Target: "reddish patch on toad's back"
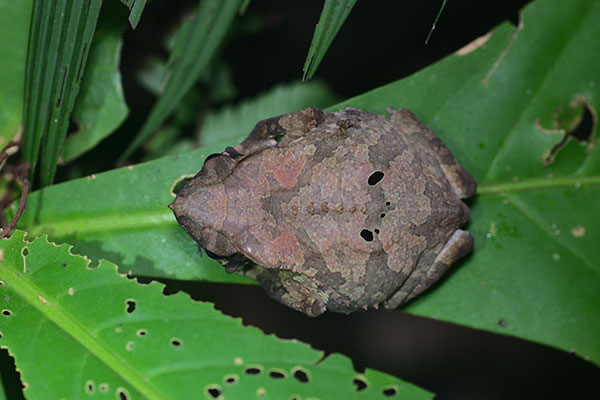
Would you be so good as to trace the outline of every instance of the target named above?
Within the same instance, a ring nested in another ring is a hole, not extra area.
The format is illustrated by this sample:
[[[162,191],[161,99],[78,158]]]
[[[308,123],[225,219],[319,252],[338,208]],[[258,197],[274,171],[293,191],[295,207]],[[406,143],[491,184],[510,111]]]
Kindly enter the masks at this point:
[[[306,163],[307,159],[305,155],[299,155],[289,152],[285,152],[277,155],[273,153],[265,154],[263,160],[261,173],[271,173],[272,175],[279,184],[281,189],[288,189],[296,187],[298,177]]]
[[[275,237],[266,230],[253,227],[249,231],[261,245],[255,251],[251,251],[252,255],[259,260],[261,264],[269,268],[277,268],[297,271],[299,267],[303,265],[305,261],[304,256],[304,252],[296,236],[290,231],[285,229],[280,231],[279,235]]]

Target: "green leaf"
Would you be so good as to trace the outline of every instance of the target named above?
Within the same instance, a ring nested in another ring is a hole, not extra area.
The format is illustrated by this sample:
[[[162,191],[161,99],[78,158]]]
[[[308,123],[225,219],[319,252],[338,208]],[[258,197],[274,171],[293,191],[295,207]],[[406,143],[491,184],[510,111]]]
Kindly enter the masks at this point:
[[[122,23],[117,19],[111,18],[109,22],[101,20],[97,28],[90,52],[85,74],[82,81],[79,95],[73,111],[72,118],[77,124],[79,129],[68,137],[61,152],[61,159],[66,163],[73,160],[92,148],[109,135],[122,123],[128,114],[128,110],[124,97],[119,69],[119,65],[122,42],[121,37]]]
[[[599,207],[595,206],[600,195],[600,146],[583,146],[572,140],[560,151],[552,165],[544,163],[545,154],[562,140],[565,130],[559,121],[571,105],[585,98],[596,115],[599,105],[600,44],[595,34],[600,16],[600,2],[546,0],[533,2],[522,13],[519,28],[505,23],[469,47],[406,80],[386,86],[345,103],[381,112],[388,105],[410,108],[443,139],[461,163],[478,181],[478,196],[472,203],[469,230],[475,238],[475,248],[470,257],[458,266],[434,289],[408,306],[407,311],[490,331],[518,336],[574,352],[596,363],[600,362],[600,321],[596,307],[600,302],[600,225],[594,222],[600,219]],[[592,125],[592,141],[598,141],[598,123]]]
[[[566,3],[559,0],[539,0],[530,4],[522,14],[522,24],[516,29],[506,22],[478,41],[413,76],[361,95],[335,107],[349,105],[380,113],[388,106],[409,108],[442,138],[463,166],[474,175],[479,184],[478,195],[470,204],[472,213],[469,229],[475,237],[475,248],[470,257],[452,269],[440,283],[405,308],[409,312],[490,331],[521,337],[578,353],[598,364],[600,357],[600,320],[596,317],[600,295],[599,252],[600,230],[597,200],[600,196],[600,146],[581,145],[571,139],[560,149],[553,164],[545,166],[544,155],[562,141],[564,127],[572,125],[571,109],[587,103],[596,116],[599,104],[600,42],[594,38],[600,16],[600,3],[581,0]],[[189,279],[219,265],[195,255],[195,243],[178,227],[166,207],[172,198],[168,193],[177,177],[198,172],[206,156],[221,150],[233,141],[192,152],[98,175],[95,180],[77,180],[33,193],[20,225],[37,234],[48,233],[53,240],[74,242],[82,251],[117,261],[124,270],[132,269],[134,273]],[[593,124],[592,140],[598,141],[598,124]]]
[[[13,140],[20,130],[22,125],[22,116],[25,79],[25,69],[29,31],[29,24],[31,16],[31,0],[16,1],[0,1],[0,38],[10,38],[10,40],[4,40],[0,60],[0,147],[4,146],[6,142]]]
[[[130,14],[128,19],[132,28],[135,29],[137,26],[146,3],[146,0],[119,0],[130,9]]]
[[[123,162],[136,149],[159,127],[172,112],[212,59],[223,40],[241,4],[241,0],[205,0],[200,3],[196,16],[184,24],[179,34],[174,48],[171,55],[165,76],[164,89],[162,94],[154,105],[150,114],[139,133],[120,158],[119,163]]]
[[[318,81],[307,83],[296,82],[279,85],[254,98],[246,100],[236,105],[226,106],[216,112],[208,113],[199,132],[199,141],[201,145],[210,145],[238,138],[249,133],[258,121],[276,115],[297,111],[312,106],[323,108],[335,103],[338,98],[322,83]]]
[[[313,37],[303,69],[304,72],[302,80],[305,81],[312,78],[336,35],[348,16],[357,0],[325,0],[323,9],[318,23],[315,29]]]
[[[274,398],[288,398],[293,394],[306,397],[384,398],[383,390],[392,386],[400,395],[412,398],[431,398],[427,392],[383,373],[367,370],[363,379],[372,383],[359,394],[351,381],[359,375],[353,370],[350,360],[340,355],[333,355],[321,361],[324,353],[311,349],[308,345],[265,335],[256,328],[242,326],[241,320],[229,317],[214,309],[213,304],[195,302],[182,292],[166,297],[162,292],[164,285],[154,282],[144,286],[117,273],[114,264],[104,261],[93,267],[88,259],[70,254],[68,245],[58,246],[41,237],[29,243],[24,239],[25,233],[17,230],[10,239],[0,241],[0,295],[3,305],[0,313],[1,343],[14,356],[29,398],[79,398],[89,395],[107,395],[113,398],[175,399],[212,398],[209,390],[214,390],[229,398],[248,398],[256,396],[257,391]],[[303,383],[293,374],[299,370],[309,379]],[[257,374],[246,373],[248,368],[256,368]],[[273,373],[283,375],[280,379],[272,378]]]
[[[69,123],[69,117],[74,105],[79,89],[102,1],[98,0],[91,0],[87,2],[76,2],[68,0],[48,1],[34,0],[27,60],[27,78],[25,92],[23,145],[23,158],[32,165],[30,172],[30,181],[34,174],[41,147],[40,173],[42,186],[51,184],[55,174],[58,155],[65,139]]]
[[[68,242],[74,245],[74,251],[97,259],[106,258],[118,264],[122,272],[135,271],[136,275],[155,276],[223,282],[254,282],[247,278],[237,275],[228,275],[220,265],[206,256],[201,257],[196,243],[178,226],[168,205],[174,198],[171,191],[176,181],[192,175],[201,167],[205,156],[223,150],[220,145],[180,155],[166,157],[152,162],[126,167],[52,186],[30,194],[27,204],[27,210],[20,222],[20,226],[29,226],[31,234],[38,235],[48,233],[53,241]],[[189,166],[182,169],[182,163]]]

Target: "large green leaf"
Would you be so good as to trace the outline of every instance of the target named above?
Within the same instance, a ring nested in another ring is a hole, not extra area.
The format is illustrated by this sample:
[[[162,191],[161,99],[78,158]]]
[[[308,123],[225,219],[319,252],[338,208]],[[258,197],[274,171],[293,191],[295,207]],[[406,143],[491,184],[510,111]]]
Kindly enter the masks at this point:
[[[379,88],[344,103],[380,113],[388,106],[410,108],[441,137],[463,165],[479,182],[479,194],[471,203],[472,215],[469,227],[475,238],[475,249],[469,258],[455,267],[441,283],[406,308],[409,312],[538,341],[583,355],[598,363],[600,359],[600,320],[596,308],[600,300],[599,253],[600,226],[593,222],[600,218],[596,200],[600,195],[600,145],[590,149],[571,140],[560,150],[552,165],[545,165],[544,154],[562,140],[561,125],[570,105],[586,100],[595,114],[600,96],[600,53],[597,23],[600,18],[600,1],[537,0],[524,10],[520,27],[504,24],[474,44],[407,79]],[[194,244],[175,223],[166,206],[172,198],[169,191],[176,177],[198,172],[206,155],[223,150],[224,144],[124,169],[112,171],[87,180],[77,180],[33,194],[20,225],[36,234],[48,233],[53,240],[74,242],[77,250],[118,262],[125,271],[186,279],[218,273],[216,263],[197,256]],[[598,125],[593,125],[593,138],[597,141]],[[227,278],[220,274],[215,281]]]
[[[0,60],[0,147],[4,146],[6,142],[15,138],[22,125],[22,115],[25,79],[25,66],[27,54],[27,46],[29,34],[29,23],[31,16],[31,0],[16,1],[0,1],[0,37],[11,39],[3,41],[2,54]]]
[[[74,106],[81,82],[101,5],[101,0],[90,0],[86,2],[78,2],[66,0],[48,1],[34,0],[28,48],[23,131],[23,159],[32,166],[29,179],[33,178],[39,155],[41,184],[45,186],[52,183],[56,170],[58,155],[66,137],[70,114]]]
[[[213,144],[239,138],[253,129],[257,121],[273,116],[297,111],[311,106],[323,108],[337,102],[339,98],[332,93],[329,88],[319,81],[306,83],[296,82],[283,85],[279,85],[261,94],[255,98],[246,100],[234,106],[226,106],[217,111],[209,113],[205,116],[202,126],[199,132],[199,142],[203,145]]]
[[[127,117],[128,110],[124,97],[119,69],[119,63],[122,44],[121,36],[122,24],[117,15],[101,19],[95,33],[80,91],[71,117],[77,124],[79,129],[68,137],[61,152],[62,161],[66,163],[78,157],[93,147],[113,132],[123,121]]]
[[[429,398],[428,393],[388,375],[369,370],[359,375],[353,370],[350,360],[340,355],[323,358],[323,353],[312,349],[308,345],[265,335],[256,328],[242,326],[241,320],[225,316],[211,304],[194,302],[184,293],[167,296],[162,295],[163,284],[142,285],[118,274],[114,265],[105,261],[93,266],[88,259],[70,254],[68,245],[57,246],[41,237],[29,243],[24,238],[24,232],[16,231],[10,239],[0,241],[0,344],[14,356],[29,398],[81,398],[87,395],[104,395],[119,399],[172,399],[217,398],[216,393],[228,398],[252,398],[260,392],[272,398],[308,397],[331,398],[385,398],[384,390],[395,390],[396,397]],[[371,383],[359,392],[353,385],[353,379],[358,379]]]

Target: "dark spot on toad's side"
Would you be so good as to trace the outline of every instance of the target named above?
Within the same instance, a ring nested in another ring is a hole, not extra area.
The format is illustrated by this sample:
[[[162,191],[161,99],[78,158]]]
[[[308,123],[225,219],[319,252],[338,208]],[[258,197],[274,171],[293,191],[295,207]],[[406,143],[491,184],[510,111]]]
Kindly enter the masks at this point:
[[[370,175],[368,179],[368,184],[372,186],[377,184],[378,183],[383,179],[384,175],[384,173],[380,171],[376,171]]]
[[[364,229],[362,231],[361,229],[360,235],[365,241],[369,242],[373,241],[373,234],[370,230]]]

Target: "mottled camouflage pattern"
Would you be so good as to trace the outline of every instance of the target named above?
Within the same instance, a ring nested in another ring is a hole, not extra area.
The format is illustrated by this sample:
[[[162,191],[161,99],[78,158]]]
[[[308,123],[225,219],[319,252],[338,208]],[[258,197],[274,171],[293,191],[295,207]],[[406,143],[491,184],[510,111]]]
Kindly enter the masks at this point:
[[[472,235],[459,229],[469,219],[469,209],[460,199],[474,195],[476,182],[460,166],[442,142],[408,110],[390,110],[391,118],[351,108],[325,115],[320,109],[310,108],[302,111],[261,121],[246,140],[236,147],[208,159],[199,173],[185,185],[171,206],[180,224],[197,242],[220,260],[230,272],[238,270],[257,279],[271,296],[291,307],[314,317],[328,310],[347,313],[383,303],[386,308],[394,308],[417,295],[434,283],[456,260],[472,248]]]

